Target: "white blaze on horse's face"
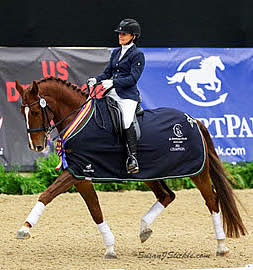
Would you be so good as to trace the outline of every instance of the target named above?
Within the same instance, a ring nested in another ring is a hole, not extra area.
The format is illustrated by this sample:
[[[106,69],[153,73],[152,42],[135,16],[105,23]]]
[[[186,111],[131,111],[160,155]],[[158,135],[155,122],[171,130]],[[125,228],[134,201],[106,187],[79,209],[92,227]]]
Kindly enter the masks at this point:
[[[25,111],[26,125],[27,129],[29,129],[29,116],[28,118],[29,112],[29,107],[25,107]],[[32,150],[34,150],[33,141],[32,143],[31,134],[29,133],[27,133],[28,135],[29,144]]]

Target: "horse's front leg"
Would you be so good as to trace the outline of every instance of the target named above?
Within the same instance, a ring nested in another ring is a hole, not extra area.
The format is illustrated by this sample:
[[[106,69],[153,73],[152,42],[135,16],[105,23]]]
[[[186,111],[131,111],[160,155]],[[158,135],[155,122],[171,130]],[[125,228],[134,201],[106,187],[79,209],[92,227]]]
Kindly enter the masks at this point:
[[[195,83],[191,82],[187,84],[189,84],[191,88],[191,90],[192,92],[199,96],[202,100],[206,100],[206,97],[205,97],[203,89],[198,87],[198,84],[194,82]]]
[[[106,247],[105,258],[108,259],[112,259],[117,258],[116,254],[114,251],[114,246],[115,240],[113,235],[108,224],[104,221],[102,213],[97,195],[95,190],[91,181],[85,180],[86,181],[81,181],[75,185],[78,191],[85,201],[92,217],[94,221],[97,225],[100,232],[103,238],[104,243]]]
[[[211,85],[206,84],[208,85],[205,85],[205,88],[208,90],[212,90],[217,92],[217,87],[216,89],[215,83],[216,82],[212,81],[208,83]]]
[[[48,187],[40,196],[37,203],[36,204],[26,219],[24,224],[17,233],[17,238],[20,239],[27,239],[31,237],[30,230],[38,221],[40,216],[41,216],[44,211],[46,205],[52,201],[55,197],[64,192],[68,190],[71,186],[77,182],[77,178],[76,180],[68,171],[64,171],[55,181],[55,182]]]
[[[217,84],[216,92],[219,92],[221,89],[221,82],[217,77],[215,81]]]

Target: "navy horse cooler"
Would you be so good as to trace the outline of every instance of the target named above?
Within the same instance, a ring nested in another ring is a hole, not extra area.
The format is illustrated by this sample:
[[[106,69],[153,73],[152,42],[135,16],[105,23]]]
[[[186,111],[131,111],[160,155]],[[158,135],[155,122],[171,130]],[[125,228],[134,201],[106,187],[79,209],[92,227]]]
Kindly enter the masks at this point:
[[[81,127],[70,136],[66,138],[62,147],[62,156],[63,162],[62,169],[66,169],[75,177],[79,179],[89,179],[94,182],[143,181],[158,180],[196,175],[202,171],[205,161],[205,149],[203,140],[196,120],[184,113],[174,109],[168,108],[160,108],[152,110],[145,110],[143,116],[137,116],[141,131],[141,136],[138,142],[137,156],[140,169],[140,172],[136,174],[127,174],[126,167],[126,163],[127,155],[125,146],[119,137],[115,133],[105,99],[99,99],[91,105],[90,115]]]

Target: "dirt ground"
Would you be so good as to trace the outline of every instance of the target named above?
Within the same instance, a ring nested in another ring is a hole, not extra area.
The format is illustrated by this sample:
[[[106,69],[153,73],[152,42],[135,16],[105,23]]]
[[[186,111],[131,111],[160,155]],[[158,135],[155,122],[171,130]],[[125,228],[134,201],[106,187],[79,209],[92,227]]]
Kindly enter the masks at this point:
[[[79,194],[64,194],[56,198],[52,203],[47,206],[45,211],[38,223],[32,230],[32,238],[25,240],[15,240],[16,233],[38,199],[39,195],[16,196],[0,194],[0,229],[1,233],[0,248],[0,269],[50,270],[103,269],[167,269],[181,269],[227,267],[243,267],[248,264],[253,264],[253,190],[243,190],[235,192],[247,210],[248,214],[240,208],[242,216],[249,233],[246,237],[242,237],[238,239],[227,239],[227,245],[230,249],[230,253],[224,257],[215,257],[216,243],[210,215],[198,190],[184,190],[176,192],[176,199],[155,221],[151,227],[153,231],[151,238],[141,245],[138,234],[140,223],[140,219],[156,200],[152,192],[128,191],[115,193],[107,192],[98,192],[99,197],[104,216],[116,238],[115,250],[118,256],[117,260],[104,260],[104,245],[100,234],[88,211],[86,206]]]

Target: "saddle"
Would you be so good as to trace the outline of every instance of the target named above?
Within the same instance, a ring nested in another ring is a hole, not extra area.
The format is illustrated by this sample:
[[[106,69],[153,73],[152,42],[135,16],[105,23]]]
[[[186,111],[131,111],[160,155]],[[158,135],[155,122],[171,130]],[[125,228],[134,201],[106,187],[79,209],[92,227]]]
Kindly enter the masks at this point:
[[[116,101],[112,98],[108,96],[105,96],[105,98],[107,106],[112,122],[114,130],[116,134],[117,135],[121,137],[123,136],[123,126],[122,113],[121,109]],[[133,122],[134,127],[136,131],[137,139],[138,141],[141,135],[141,132],[137,117],[144,114],[144,111],[139,102],[136,108],[136,111]]]

